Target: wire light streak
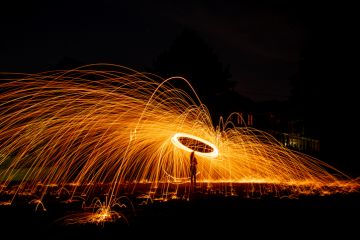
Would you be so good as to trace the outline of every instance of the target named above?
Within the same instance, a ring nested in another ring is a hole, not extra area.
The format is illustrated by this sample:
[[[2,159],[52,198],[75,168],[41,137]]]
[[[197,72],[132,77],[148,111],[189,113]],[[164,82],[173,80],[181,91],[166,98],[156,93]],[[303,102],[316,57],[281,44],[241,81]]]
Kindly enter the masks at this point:
[[[212,143],[201,138],[190,134],[184,133],[176,133],[171,139],[172,143],[177,147],[184,150],[185,151],[190,152],[195,151],[197,155],[205,157],[213,158],[217,157],[219,153],[217,147],[213,144]],[[182,143],[187,141],[187,144]],[[186,140],[181,140],[181,139],[185,139]]]
[[[37,191],[39,183],[43,184],[41,191],[42,197],[48,192],[52,184],[61,186],[73,183],[72,195],[81,187],[81,196],[93,196],[96,184],[110,183],[109,196],[111,202],[119,196],[119,190],[127,183],[134,183],[134,191],[140,183],[150,183],[149,191],[160,191],[167,197],[170,185],[179,180],[187,184],[190,169],[189,150],[195,150],[183,143],[190,139],[208,147],[208,150],[197,151],[198,165],[198,182],[251,183],[261,182],[274,185],[274,189],[283,185],[290,186],[294,192],[308,192],[309,186],[316,192],[329,186],[343,187],[344,192],[359,188],[359,184],[338,170],[315,158],[287,149],[267,133],[251,128],[235,126],[231,119],[241,115],[234,113],[227,120],[221,119],[219,126],[214,126],[207,108],[202,104],[195,91],[186,79],[180,78],[163,79],[152,74],[138,72],[124,67],[112,65],[90,65],[68,71],[54,71],[35,74],[18,74],[8,73],[0,81],[0,193],[6,191],[9,185],[16,182],[19,186],[13,191],[14,196]],[[175,88],[172,84],[178,81],[186,83],[187,89]],[[98,218],[107,218],[106,208],[99,208]],[[115,215],[110,214],[110,220]]]

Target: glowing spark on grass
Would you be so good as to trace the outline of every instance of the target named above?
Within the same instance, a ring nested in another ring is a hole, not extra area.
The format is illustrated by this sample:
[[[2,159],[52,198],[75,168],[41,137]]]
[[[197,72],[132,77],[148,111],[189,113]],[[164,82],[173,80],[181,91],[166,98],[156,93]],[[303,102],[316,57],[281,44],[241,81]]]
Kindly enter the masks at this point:
[[[90,207],[86,208],[85,206],[85,210],[89,209],[87,208],[93,209],[93,212],[89,212],[87,211],[80,213],[69,215],[61,219],[64,223],[68,225],[77,224],[90,224],[103,225],[108,222],[115,222],[121,220],[127,224],[128,224],[128,220],[125,216],[119,209],[131,207],[131,208],[134,213],[134,207],[131,202],[131,201],[127,199],[130,206],[120,202],[122,198],[126,197],[121,197],[119,198],[110,198],[109,201],[107,197],[104,202],[97,198],[94,199]],[[115,210],[116,207],[118,210]]]
[[[18,187],[11,191],[14,196],[27,192],[43,194],[41,198],[49,191],[53,191],[54,186],[71,186],[70,195],[93,196],[98,193],[97,186],[106,183],[110,186],[106,191],[110,198],[119,197],[119,191],[129,183],[133,183],[134,189],[141,183],[149,184],[149,191],[162,192],[166,197],[173,178],[188,182],[190,164],[188,151],[195,150],[198,156],[199,183],[234,182],[266,183],[274,185],[274,191],[284,185],[289,186],[293,192],[306,192],[309,188],[316,192],[327,186],[341,186],[346,192],[358,187],[358,183],[320,160],[287,149],[266,133],[251,128],[237,127],[230,121],[234,117],[242,117],[235,113],[215,127],[207,109],[201,102],[187,80],[179,78],[162,79],[154,75],[138,72],[118,66],[102,65],[100,66],[88,66],[68,71],[54,71],[35,74],[4,74],[0,82],[0,193],[7,191],[7,187],[16,182]],[[173,84],[180,81],[188,85],[187,89],[174,88]],[[101,209],[97,218],[108,218],[105,213],[110,211]]]
[[[111,210],[111,208],[105,205],[100,208],[95,211],[97,212],[87,212],[79,213],[67,216],[63,219],[64,223],[64,224],[68,225],[79,224],[90,224],[103,225],[107,222],[115,222],[121,218],[125,219],[126,223],[127,222],[126,218],[118,212]]]
[[[9,206],[13,203],[11,201],[0,201],[0,206]]]
[[[33,204],[37,207],[35,207],[35,211],[38,211],[39,207],[41,207],[40,209],[43,211],[47,211],[47,209],[46,209],[44,204],[43,203],[40,199],[34,199],[30,201],[29,204]]]

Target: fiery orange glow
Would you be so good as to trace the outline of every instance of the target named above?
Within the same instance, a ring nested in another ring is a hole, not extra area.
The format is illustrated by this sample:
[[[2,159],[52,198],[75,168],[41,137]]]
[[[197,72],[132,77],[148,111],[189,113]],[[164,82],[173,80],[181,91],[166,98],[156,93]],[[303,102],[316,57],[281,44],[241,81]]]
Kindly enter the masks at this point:
[[[214,158],[218,156],[218,150],[216,146],[208,141],[205,140],[190,134],[182,133],[176,133],[171,139],[174,145],[188,152],[194,151],[199,155],[205,157],[209,157]]]
[[[108,183],[112,186],[108,193],[111,198],[118,197],[120,189],[128,183],[133,184],[135,190],[140,183],[148,183],[149,196],[153,190],[161,192],[165,198],[170,195],[168,186],[175,183],[188,183],[190,173],[189,151],[195,150],[198,158],[198,183],[266,183],[272,185],[271,190],[275,191],[284,186],[289,186],[294,193],[304,193],[331,192],[332,186],[347,192],[358,188],[359,184],[338,170],[315,158],[287,149],[267,133],[248,127],[237,127],[231,120],[235,116],[241,118],[241,114],[234,113],[226,119],[221,119],[219,126],[213,126],[210,114],[186,79],[178,77],[166,79],[147,73],[140,73],[124,67],[109,65],[91,65],[68,71],[54,71],[35,74],[18,74],[8,73],[0,82],[0,192],[8,191],[7,186],[17,182],[17,188],[12,190],[13,196],[28,192],[40,192],[43,196],[54,186],[61,186],[72,183],[70,194],[80,191],[79,196],[90,196],[94,191],[96,184]],[[108,207],[100,207],[92,217],[86,220],[96,222],[116,217]],[[178,80],[187,83],[188,89],[178,89],[171,85]],[[200,144],[201,148],[188,145],[195,142]]]

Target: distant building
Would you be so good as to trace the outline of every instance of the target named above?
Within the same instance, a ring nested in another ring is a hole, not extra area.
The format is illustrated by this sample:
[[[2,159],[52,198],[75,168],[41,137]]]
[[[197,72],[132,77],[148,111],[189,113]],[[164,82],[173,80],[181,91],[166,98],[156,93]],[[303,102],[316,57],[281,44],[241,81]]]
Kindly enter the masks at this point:
[[[269,133],[273,135],[278,141],[282,143],[285,147],[299,151],[307,153],[318,153],[320,150],[320,141],[316,139],[306,137],[295,134],[284,133],[282,132],[269,131]]]
[[[305,125],[303,120],[294,120],[290,117],[284,114],[278,113],[267,112],[267,113],[258,114],[259,120],[255,122],[260,123],[254,127],[264,130],[272,135],[280,142],[286,147],[291,149],[310,154],[318,154],[320,150],[320,140],[312,138],[313,137],[306,136],[306,132]]]
[[[270,134],[287,148],[302,152],[311,155],[317,156],[320,152],[320,141],[309,126],[309,121],[315,121],[312,119],[307,119],[306,125],[303,114],[294,114],[294,110],[292,106],[289,102],[285,102],[273,101],[257,103],[245,98],[240,97],[232,92],[225,94],[222,102],[216,101],[219,106],[215,109],[224,109],[223,106],[229,106],[229,109],[221,115],[226,116],[233,111],[234,107],[232,103],[236,102],[237,104],[238,113],[231,116],[229,120],[239,127],[252,127],[266,132]]]

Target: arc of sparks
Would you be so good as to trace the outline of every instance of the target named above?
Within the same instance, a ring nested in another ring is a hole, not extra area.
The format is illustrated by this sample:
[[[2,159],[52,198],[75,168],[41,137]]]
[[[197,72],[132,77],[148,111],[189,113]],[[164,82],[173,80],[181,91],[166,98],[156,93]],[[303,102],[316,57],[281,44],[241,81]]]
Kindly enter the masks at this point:
[[[168,176],[178,179],[188,179],[189,169],[188,152],[194,150],[200,158],[208,158],[222,161],[199,161],[199,182],[261,182],[273,184],[275,190],[283,185],[291,186],[293,192],[303,192],[309,185],[311,189],[320,189],[329,186],[353,186],[358,187],[358,183],[343,173],[322,161],[304,154],[287,149],[268,134],[259,130],[245,127],[235,127],[230,118],[214,126],[208,109],[202,104],[195,91],[187,80],[180,78],[163,79],[153,74],[139,72],[119,66],[111,65],[90,65],[68,71],[53,71],[34,74],[4,74],[0,81],[0,193],[7,191],[6,187],[15,181],[19,185],[13,195],[37,191],[39,182],[45,186],[75,183],[86,197],[96,189],[96,183],[109,183],[112,187],[109,193],[113,199],[118,195],[118,190],[126,183],[150,183],[149,190],[163,184],[171,184]],[[187,89],[178,89],[172,84],[177,81],[185,81]],[[44,195],[52,188],[44,187],[40,189]],[[168,187],[161,188],[165,196]]]

